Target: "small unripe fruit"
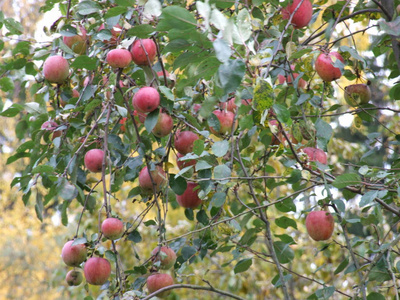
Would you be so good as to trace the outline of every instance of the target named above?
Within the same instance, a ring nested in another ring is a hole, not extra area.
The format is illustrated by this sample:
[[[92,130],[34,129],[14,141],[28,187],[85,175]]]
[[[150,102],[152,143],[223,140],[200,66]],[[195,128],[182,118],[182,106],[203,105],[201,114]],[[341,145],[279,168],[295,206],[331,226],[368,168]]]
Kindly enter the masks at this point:
[[[48,57],[44,63],[43,68],[43,72],[44,76],[49,82],[62,84],[68,77],[69,75],[69,66],[68,62],[64,57],[57,55],[53,56]]]
[[[166,180],[166,175],[163,169],[159,166],[156,167],[155,170],[150,171],[151,174],[151,178],[150,178],[149,172],[147,166],[146,166],[140,171],[139,176],[139,185],[145,193],[146,192],[152,192],[153,190],[153,184],[151,180],[151,179],[152,178],[154,182],[155,186],[157,192],[161,190],[162,186],[165,184]]]
[[[163,288],[174,284],[173,278],[168,274],[160,273],[150,275],[147,279],[147,287],[148,289],[150,294],[159,290]],[[170,294],[170,290],[157,294],[157,297],[162,298],[166,297]]]
[[[215,110],[213,113],[218,119],[220,123],[220,128],[217,132],[213,127],[210,127],[210,131],[214,134],[218,136],[225,134],[227,134],[231,132],[233,123],[234,122],[235,114],[229,111],[227,111]],[[233,130],[235,130],[237,126],[237,122],[235,122],[235,126],[234,126]]]
[[[122,237],[122,236],[124,232],[124,225],[122,221],[116,218],[106,218],[102,223],[101,227],[101,231],[105,237],[111,240],[116,240]]]
[[[149,65],[154,61],[157,51],[156,45],[152,39],[136,39],[131,48],[131,51],[132,59],[136,65]]]
[[[356,106],[364,104],[366,104],[370,101],[371,97],[371,92],[369,86],[366,84],[355,84],[347,86],[346,85],[344,92],[344,96],[347,103],[352,106]]]
[[[77,270],[71,270],[67,273],[66,277],[66,281],[69,286],[77,286],[81,284],[83,280],[83,276],[82,272],[81,272]]]
[[[74,241],[72,240],[70,241],[69,241],[63,246],[61,255],[64,262],[67,266],[79,266],[82,262],[86,260],[87,254],[87,250],[85,245],[84,244],[80,244],[72,245]]]
[[[102,285],[106,283],[111,273],[111,266],[108,260],[103,258],[97,257],[92,257],[87,260],[87,261],[84,266],[84,273],[86,280],[89,284],[96,285]]]
[[[332,216],[329,212],[325,211],[313,211],[308,214],[306,218],[306,226],[308,233],[313,240],[317,241],[321,241],[329,239],[332,235],[334,228],[334,220]]]
[[[179,205],[185,208],[193,208],[191,209],[198,207],[202,202],[202,200],[198,197],[198,193],[199,189],[196,187],[200,186],[196,183],[192,182],[188,182],[187,184],[187,188],[183,194],[181,195],[176,195],[176,199]]]
[[[311,0],[304,0],[294,15],[291,22],[295,29],[301,28],[307,26],[310,21],[312,17],[313,10],[312,9],[312,5],[310,1]],[[302,0],[294,0],[293,3],[286,7],[282,9],[282,18],[285,20],[289,20],[291,15],[295,10],[301,1]]]
[[[336,59],[337,59],[344,63],[344,59],[343,58],[339,53],[335,52],[331,52],[327,54],[326,53],[322,53],[320,54],[315,62],[315,70],[321,78],[323,80],[327,82],[330,82],[340,78],[342,74],[341,73],[341,69],[333,66],[335,58]]]
[[[176,260],[177,257],[175,252],[170,248],[165,246],[159,247],[161,246],[157,246],[151,253],[154,257],[154,262],[156,262],[160,261],[160,268],[163,269],[169,269],[175,264]]]
[[[86,167],[90,172],[97,173],[102,171],[102,166],[104,154],[104,151],[100,149],[90,149],[85,155],[84,159],[84,163]]]
[[[198,140],[200,138],[197,134],[190,131],[180,131],[175,135],[174,142],[174,146],[176,150],[180,153],[184,155],[193,151],[194,141]]]
[[[145,113],[153,111],[158,108],[158,107],[160,103],[160,97],[159,93],[155,88],[149,87],[143,87],[133,96],[132,103],[133,106],[138,112]]]
[[[160,138],[168,135],[172,132],[173,126],[173,120],[171,116],[166,113],[160,111],[157,122],[155,126],[152,131],[152,132],[155,136]]]
[[[129,51],[125,49],[114,49],[110,51],[109,51],[106,58],[109,65],[114,68],[124,68],[126,67],[130,64],[132,60],[131,55]]]

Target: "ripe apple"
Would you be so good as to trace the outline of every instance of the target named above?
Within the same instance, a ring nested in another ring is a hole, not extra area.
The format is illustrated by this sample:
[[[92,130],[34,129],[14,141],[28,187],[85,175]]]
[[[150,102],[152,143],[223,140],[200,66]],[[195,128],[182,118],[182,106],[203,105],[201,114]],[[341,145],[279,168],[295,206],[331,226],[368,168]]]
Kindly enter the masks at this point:
[[[150,294],[167,286],[173,285],[174,283],[173,279],[169,274],[161,273],[157,273],[150,275],[147,279],[147,287],[149,291]],[[157,294],[157,297],[162,298],[166,297],[170,294],[170,290]]]
[[[139,176],[139,185],[145,193],[146,192],[152,192],[153,190],[153,186],[149,173],[147,166],[146,166],[140,171]],[[150,171],[152,179],[153,179],[155,186],[157,192],[161,190],[162,186],[165,184],[166,180],[166,174],[162,168],[161,166],[157,166],[154,170]]]
[[[327,157],[326,153],[322,150],[317,148],[307,147],[303,149],[303,152],[307,154],[309,158],[310,161],[317,161],[322,164],[326,165],[327,163]]]
[[[229,111],[227,111],[215,110],[213,113],[218,119],[220,123],[220,127],[219,131],[217,131],[212,127],[210,127],[210,131],[217,136],[230,133],[232,129],[232,125],[234,121],[235,114]],[[237,126],[237,122],[236,121],[234,130],[235,130]]]
[[[79,266],[82,262],[86,260],[87,254],[87,250],[85,245],[83,244],[79,244],[73,245],[71,244],[75,241],[71,240],[70,240],[63,246],[61,255],[64,262],[67,266]]]
[[[85,53],[87,48],[86,38],[87,40],[86,32],[85,28],[82,26],[79,27],[81,34],[73,35],[75,36],[64,36],[63,39],[64,44],[66,45],[70,48],[76,53],[81,55]],[[77,26],[72,25],[75,27]]]
[[[342,74],[341,75],[341,70],[338,68],[333,66],[335,58],[336,59],[337,59],[344,63],[344,60],[342,56],[338,53],[333,51],[334,52],[326,53],[322,53],[320,54],[315,62],[315,70],[322,79],[327,82],[330,82],[340,78]]]
[[[102,223],[101,227],[101,231],[106,238],[112,240],[116,240],[122,237],[122,236],[124,232],[124,225],[122,221],[116,218],[106,218]]]
[[[86,167],[90,172],[97,173],[102,171],[102,166],[104,154],[104,151],[100,149],[90,149],[85,155],[84,159],[84,163]]]
[[[160,268],[163,269],[169,269],[173,266],[174,266],[177,257],[175,251],[170,248],[166,246],[156,246],[151,253],[154,257],[154,262],[156,262],[160,261]]]
[[[286,76],[279,74],[278,77],[279,84],[284,84],[286,81],[290,86],[292,83],[292,76],[289,74]],[[304,89],[306,88],[307,84],[307,83],[302,77],[298,82],[298,87]],[[299,75],[298,73],[293,73],[293,78],[296,79]],[[291,65],[291,70],[295,70],[295,66],[293,65]]]
[[[102,285],[107,282],[109,277],[111,273],[111,266],[108,260],[103,258],[97,257],[92,257],[87,260],[87,261],[84,266],[84,273],[86,280],[89,284],[96,285]]]
[[[313,10],[312,9],[312,5],[310,1],[311,0],[304,0],[294,15],[291,22],[294,27],[294,28],[298,29],[307,26],[310,21],[312,17]],[[282,18],[285,20],[289,20],[291,15],[295,10],[301,1],[302,0],[294,0],[293,3],[282,9]]]
[[[347,103],[351,106],[356,106],[364,104],[366,104],[370,101],[371,97],[371,92],[369,86],[366,84],[354,84],[345,87],[344,96]]]
[[[334,220],[332,216],[329,212],[325,211],[312,211],[307,215],[306,220],[306,225],[307,231],[311,238],[316,241],[320,241],[329,239],[332,235],[334,228]]]
[[[153,111],[159,106],[160,102],[160,97],[159,93],[155,88],[151,87],[143,87],[133,96],[132,103],[133,106],[138,112],[145,113]]]
[[[225,109],[226,107],[227,111],[229,111],[233,113],[235,113],[237,109],[237,105],[235,103],[235,98],[231,98],[226,102],[221,103],[220,105],[221,109]],[[241,101],[242,105],[248,105],[250,104],[252,99],[242,99]]]
[[[183,156],[186,156],[178,152],[176,157],[177,165],[179,169],[183,169],[183,168],[191,166],[195,166],[197,162],[198,161],[194,159],[188,160],[180,160]]]
[[[198,184],[193,182],[187,182],[187,187],[185,191],[182,195],[176,195],[176,199],[179,205],[185,208],[195,208],[199,206],[202,202],[202,201],[198,196],[198,189],[194,190],[194,189],[198,187]]]
[[[180,131],[176,133],[174,140],[174,145],[176,150],[181,154],[185,155],[193,151],[194,141],[198,140],[199,136],[195,133],[190,131]]]
[[[53,140],[57,137],[61,136],[62,132],[63,131],[56,131],[59,125],[56,122],[52,121],[47,121],[42,124],[41,129],[44,130],[51,132],[52,132],[52,140]]]
[[[44,76],[49,82],[62,84],[68,77],[69,75],[69,64],[67,60],[63,57],[59,55],[55,55],[47,58],[44,63],[43,68],[43,72]]]
[[[174,126],[172,117],[166,113],[160,111],[157,122],[155,126],[152,131],[152,132],[155,136],[160,138],[168,135],[172,132],[173,126]]]
[[[124,68],[128,66],[131,63],[132,59],[131,55],[129,51],[125,49],[111,49],[113,50],[109,51],[106,58],[109,65],[114,68]]]
[[[66,275],[66,281],[69,286],[77,286],[81,284],[83,280],[83,276],[82,272],[81,272],[77,270],[70,270]]]
[[[156,45],[152,39],[137,39],[133,44],[130,51],[132,56],[132,59],[136,65],[149,65],[154,61],[157,51]]]

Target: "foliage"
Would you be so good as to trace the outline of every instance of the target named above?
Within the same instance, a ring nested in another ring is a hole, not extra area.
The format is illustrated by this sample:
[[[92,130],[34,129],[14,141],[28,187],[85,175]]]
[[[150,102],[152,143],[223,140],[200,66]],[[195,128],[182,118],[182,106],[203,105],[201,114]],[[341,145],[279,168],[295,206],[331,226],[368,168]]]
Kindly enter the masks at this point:
[[[314,5],[312,25],[296,30],[278,11],[288,3],[256,1],[134,1],[130,0],[65,2],[48,0],[40,10],[47,13],[58,3],[61,16],[49,29],[52,43],[37,43],[31,39],[17,39],[25,30],[19,21],[0,12],[0,27],[6,34],[1,42],[0,86],[2,98],[15,100],[10,106],[3,100],[1,116],[16,120],[15,133],[20,142],[6,162],[19,166],[21,172],[11,181],[11,186],[19,189],[24,205],[34,209],[37,218],[50,228],[49,216],[58,216],[69,231],[66,240],[74,238],[86,244],[90,255],[102,256],[112,262],[113,270],[109,282],[102,287],[64,288],[61,294],[89,299],[106,295],[115,299],[148,299],[144,281],[158,267],[149,254],[156,244],[167,244],[179,255],[172,272],[176,285],[169,299],[198,297],[198,289],[214,298],[225,296],[240,299],[372,299],[397,297],[399,267],[397,258],[400,235],[397,228],[400,212],[397,206],[399,189],[398,116],[399,83],[389,86],[400,77],[399,36],[399,17],[393,13],[395,4],[374,2],[375,8],[363,3],[320,1]],[[167,137],[158,138],[151,133],[158,120],[159,110],[149,113],[143,125],[133,112],[132,97],[142,86],[153,86],[160,92],[162,110],[174,118],[174,129]],[[107,53],[114,48],[129,48],[135,39],[151,39],[157,44],[157,58],[151,66],[130,65],[123,69],[113,69],[106,62]],[[310,241],[303,220],[310,210],[328,209],[336,220],[334,236],[326,242]],[[339,52],[345,59],[344,65],[337,61],[334,66],[342,69],[342,79],[332,83],[322,82],[312,66],[320,52],[332,49]],[[45,80],[42,71],[43,61],[52,54],[62,55],[71,63],[68,81],[56,85]],[[353,108],[348,107],[343,98],[342,84],[365,81],[372,80],[372,102]],[[181,160],[197,160],[195,165],[177,169],[174,136],[182,130],[190,130],[200,135],[191,152]],[[167,173],[167,184],[149,194],[138,186],[139,171],[146,166],[151,170],[160,165]],[[122,238],[111,242],[103,238],[99,228],[100,220],[111,216],[122,218],[126,229]],[[189,182],[197,182],[202,205],[195,209],[179,207],[176,197],[184,192]],[[85,152],[99,147],[106,153],[101,174],[90,173],[84,166]],[[228,109],[234,100],[234,122],[225,134],[214,133],[224,126],[212,111]],[[86,30],[86,53],[76,54],[62,39],[75,35]],[[319,148],[328,153],[328,165],[311,160],[302,150],[306,147]],[[381,34],[370,37],[372,58],[359,34],[376,30]],[[54,130],[42,130],[42,124],[50,119],[58,124]],[[378,55],[387,63],[373,72]],[[339,124],[344,117],[353,120],[350,129]],[[278,75],[286,76],[285,84],[278,84]],[[381,73],[390,75],[374,82]],[[119,23],[121,31],[113,29]]]

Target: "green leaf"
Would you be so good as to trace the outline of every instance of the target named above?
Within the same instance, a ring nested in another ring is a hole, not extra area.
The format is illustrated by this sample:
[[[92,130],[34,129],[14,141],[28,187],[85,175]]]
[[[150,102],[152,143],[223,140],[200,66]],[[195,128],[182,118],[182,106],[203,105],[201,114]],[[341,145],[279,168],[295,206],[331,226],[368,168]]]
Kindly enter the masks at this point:
[[[144,124],[147,132],[150,133],[151,133],[153,129],[157,123],[159,114],[159,110],[157,109],[148,114],[145,120]]]
[[[224,204],[226,200],[226,193],[220,192],[216,192],[213,196],[211,200],[210,204],[215,207],[222,207]]]
[[[337,177],[332,183],[333,186],[339,189],[344,188],[348,186],[361,184],[361,179],[358,174],[354,173],[350,173],[348,174],[344,174]]]
[[[23,27],[20,23],[15,20],[11,18],[7,18],[4,20],[4,24],[7,29],[10,32],[6,35],[21,35],[23,32]]]
[[[0,79],[0,89],[4,91],[4,92],[8,92],[13,90],[14,88],[14,82],[10,79],[12,78],[6,77],[4,77]]]
[[[290,113],[288,109],[284,106],[280,104],[274,104],[273,107],[274,112],[275,112],[278,119],[281,123],[285,123],[289,121],[290,117]]]
[[[24,110],[24,106],[20,105],[21,104],[14,103],[8,108],[4,111],[0,113],[0,116],[9,117],[14,117],[20,112],[23,110]]]
[[[62,181],[58,186],[59,191],[58,194],[60,197],[67,201],[71,201],[72,200],[78,196],[78,192],[77,188],[66,180],[62,180]]]
[[[334,275],[336,275],[343,271],[347,266],[349,262],[349,259],[347,258],[345,258],[339,265],[334,272]]]
[[[385,300],[386,298],[385,296],[377,292],[371,292],[369,295],[368,293],[367,300]]]
[[[225,94],[228,94],[232,92],[235,92],[238,87],[241,83],[245,73],[245,65],[243,61],[239,59],[234,60],[229,60],[225,63],[219,66],[218,72],[218,76],[221,88],[223,89]]]
[[[204,142],[203,140],[199,139],[197,140],[195,140],[193,144],[193,153],[199,156],[203,153],[205,147]]]
[[[233,31],[235,41],[239,44],[243,44],[251,37],[252,31],[251,25],[252,21],[248,8],[244,8],[239,11],[239,12],[237,16],[237,20],[236,23],[237,27],[237,31]]]
[[[95,2],[86,0],[81,2],[78,5],[77,10],[79,14],[84,16],[87,15],[100,12],[101,7]]]
[[[244,259],[239,261],[235,266],[234,269],[234,273],[236,274],[241,273],[246,271],[251,267],[252,263],[252,259],[250,258],[246,259]]]
[[[224,63],[228,62],[231,55],[232,55],[232,51],[229,45],[223,39],[219,38],[213,42],[214,51],[215,49],[217,59],[221,62]]]
[[[54,172],[54,168],[52,166],[48,165],[40,165],[36,166],[32,171],[32,174],[34,174],[41,173],[39,174],[46,173],[52,173]]]
[[[175,178],[175,174],[169,174],[169,183],[172,190],[178,195],[182,195],[185,191],[187,187],[187,183],[185,179],[184,178],[179,176],[180,177]]]
[[[194,17],[186,8],[177,6],[167,6],[162,10],[162,14],[160,17],[160,21],[157,26],[157,31],[167,31],[174,28],[181,29],[195,29],[197,25],[196,19]]]
[[[196,171],[204,170],[212,168],[212,165],[211,165],[205,161],[204,160],[200,160],[196,163],[195,167]]]
[[[318,139],[318,143],[319,142],[323,145],[320,145],[320,148],[325,149],[327,144],[331,138],[333,132],[332,128],[328,123],[321,119],[318,119],[315,124],[316,132],[317,130],[316,135]]]
[[[297,229],[297,224],[294,220],[289,218],[285,216],[284,216],[275,220],[276,225],[282,228],[287,229],[289,226],[294,228]]]
[[[359,202],[360,207],[363,207],[370,204],[378,195],[378,191],[367,191],[361,198],[360,204]]]
[[[207,215],[205,211],[204,210],[201,210],[197,213],[196,217],[197,221],[204,225],[205,226],[209,224],[209,220]]]
[[[117,6],[109,9],[103,17],[107,19],[113,17],[126,13],[128,10],[128,8],[127,7]]]
[[[159,89],[162,94],[169,100],[174,101],[175,99],[175,97],[173,93],[168,87],[164,86],[159,86]]]
[[[293,260],[294,256],[294,252],[290,247],[290,245],[280,241],[277,241],[273,243],[273,246],[275,250],[277,257],[280,263],[284,264],[289,262]]]
[[[231,173],[231,170],[228,166],[224,165],[219,165],[214,168],[214,178],[216,179],[220,179],[230,177]],[[222,180],[218,181],[222,184],[225,184],[230,181],[229,180],[229,179],[225,180]],[[196,169],[197,171],[197,168]]]
[[[321,289],[318,289],[315,293],[318,299],[328,299],[332,296],[335,291],[335,287],[331,287],[333,286],[329,287],[325,287]]]
[[[135,231],[129,233],[127,237],[128,240],[134,242],[134,243],[138,243],[142,241],[142,238],[140,234],[137,230],[133,230]]]
[[[380,20],[378,24],[379,27],[381,32],[384,33],[398,37],[400,34],[400,16],[396,16],[398,17],[394,20],[390,22],[388,22],[383,19]]]
[[[271,108],[274,102],[275,96],[273,90],[271,86],[268,82],[264,80],[260,80],[256,85],[253,92],[254,96],[253,95],[253,100],[255,107],[259,112],[263,112],[264,110],[269,109]]]
[[[155,32],[155,28],[153,26],[146,24],[139,24],[141,25],[137,25],[128,30],[127,35],[128,36],[134,36],[140,38],[148,38],[151,34]]]
[[[222,157],[228,152],[229,148],[229,143],[227,140],[223,140],[221,141],[215,142],[212,147],[212,150],[214,154],[218,157]]]
[[[295,52],[290,56],[290,60],[299,58],[312,51],[312,48],[304,48],[306,49],[302,49]]]
[[[81,55],[77,57],[71,65],[71,67],[78,69],[84,69],[91,70],[95,70],[97,66],[97,58],[93,57],[92,58],[85,55]]]
[[[68,225],[68,220],[67,209],[69,205],[70,201],[64,201],[62,205],[61,214],[61,220],[63,225],[66,226]]]
[[[185,261],[186,261],[194,256],[197,252],[196,248],[189,246],[184,246],[181,251],[182,256],[184,260]]]
[[[42,222],[43,222],[43,206],[42,195],[38,192],[36,196],[36,199],[35,210],[37,218]]]

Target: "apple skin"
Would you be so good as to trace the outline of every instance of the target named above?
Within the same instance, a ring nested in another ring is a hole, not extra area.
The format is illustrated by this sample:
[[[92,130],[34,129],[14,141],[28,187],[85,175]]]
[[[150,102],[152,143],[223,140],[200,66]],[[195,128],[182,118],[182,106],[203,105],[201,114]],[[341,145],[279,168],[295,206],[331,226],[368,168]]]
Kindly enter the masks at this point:
[[[107,218],[102,222],[101,227],[101,231],[106,238],[112,240],[116,240],[122,237],[122,236],[124,232],[124,225],[122,221],[116,218]]]
[[[147,116],[147,114],[140,112],[139,112],[136,110],[134,110],[133,115],[138,119],[140,123],[144,124],[145,120]]]
[[[107,55],[106,59],[109,65],[114,68],[124,68],[128,66],[131,62],[132,60],[131,55],[129,51],[125,49],[113,49],[107,53]]]
[[[306,220],[306,225],[307,231],[311,238],[316,241],[320,241],[327,240],[331,237],[334,230],[334,218],[329,212],[325,211],[312,211],[307,215]]]
[[[111,31],[112,37],[111,36],[110,40],[103,40],[104,43],[112,44],[116,44],[117,42],[117,40],[120,35],[122,31],[122,26],[118,24],[116,24],[116,25],[112,27],[110,31]],[[104,24],[102,24],[98,29],[98,31],[100,31],[106,29]]]
[[[170,248],[166,246],[162,246],[160,250],[160,246],[155,247],[150,254],[154,256],[154,262],[156,262],[160,261],[160,268],[163,269],[170,269],[175,264],[176,260],[177,257],[175,252]]]
[[[221,103],[220,106],[221,109],[225,109],[226,107],[226,110],[231,112],[234,113],[235,113],[238,107],[237,106],[235,103],[235,98],[231,98],[226,102]],[[242,105],[248,105],[251,103],[252,99],[242,99],[241,102]]]
[[[194,159],[188,160],[181,160],[179,159],[183,157],[186,156],[178,152],[176,156],[177,165],[179,169],[183,169],[183,168],[191,166],[195,166],[197,162],[198,161]]]
[[[312,17],[313,12],[312,7],[310,0],[304,0],[294,15],[292,19],[292,25],[297,29],[307,26],[310,21]],[[301,0],[294,0],[292,4],[282,9],[282,18],[285,20],[289,20],[291,15],[295,10]]]
[[[72,247],[73,240],[70,240],[63,246],[61,255],[64,262],[67,266],[79,266],[82,262],[86,260],[87,254],[87,250],[85,245],[84,244],[80,244],[74,245]]]
[[[64,44],[66,45],[76,53],[81,55],[85,53],[87,48],[87,45],[86,41],[87,37],[86,35],[86,31],[84,27],[80,26],[80,28],[81,34],[79,34],[72,36],[64,36],[63,39]]]
[[[234,120],[235,114],[230,111],[226,111],[216,110],[212,112],[218,119],[220,123],[220,129],[221,130],[217,131],[212,127],[210,127],[210,131],[215,135],[219,136],[221,135],[230,133],[232,129],[232,125]],[[236,121],[234,129],[235,131],[238,123]]]
[[[70,270],[66,275],[66,281],[69,286],[78,286],[82,283],[83,279],[83,273],[77,270]]]
[[[369,86],[366,84],[355,84],[347,86],[346,85],[344,92],[344,96],[347,103],[351,106],[356,106],[364,104],[366,104],[370,101],[371,97],[371,92]]]
[[[62,135],[62,131],[55,131],[58,127],[59,126],[56,122],[52,121],[47,121],[42,124],[41,129],[44,130],[53,132],[52,135],[52,139],[53,141],[56,137],[60,137]]]
[[[111,265],[108,260],[103,258],[97,257],[92,257],[87,260],[87,261],[84,266],[84,273],[86,280],[89,284],[96,285],[102,285],[107,282],[109,277],[111,273]]]
[[[145,192],[149,192],[150,194],[153,190],[153,186],[149,173],[147,166],[146,166],[140,171],[139,176],[139,185],[142,189]],[[162,186],[165,184],[166,180],[166,174],[162,168],[163,167],[157,166],[156,169],[151,171],[151,175],[153,180],[155,184],[156,190],[157,192],[161,190]]]
[[[160,97],[159,93],[155,88],[151,87],[143,87],[137,91],[133,97],[132,102],[133,107],[139,112],[143,113],[147,113],[153,111],[159,107],[160,103]]]
[[[43,72],[45,79],[52,83],[57,83],[61,84],[62,83],[68,78],[69,74],[69,64],[67,60],[63,57],[59,55],[55,55],[47,58],[44,63],[43,68]]]
[[[333,51],[328,54],[324,53],[321,53],[318,57],[315,62],[315,70],[321,78],[323,80],[327,82],[330,82],[340,78],[342,74],[340,69],[333,66],[333,62],[332,57],[336,57],[338,59],[344,64],[344,60],[342,56],[338,53]]]
[[[169,274],[161,273],[156,273],[149,276],[146,283],[150,294],[154,292],[167,286],[173,285],[174,283],[173,279]],[[161,298],[165,298],[166,297],[170,294],[170,290],[157,294],[157,297]]]
[[[327,163],[327,157],[326,153],[322,150],[317,148],[307,147],[301,150],[308,155],[310,161],[317,161],[322,164],[326,165]]]
[[[175,135],[174,142],[174,146],[177,151],[181,154],[185,155],[193,151],[194,141],[198,140],[199,136],[195,133],[190,131],[180,131]]]
[[[278,76],[278,80],[279,84],[284,84],[286,81],[290,86],[292,83],[292,76],[289,74],[286,76],[279,74]],[[298,88],[306,89],[307,83],[303,78],[300,78],[299,82],[298,80]],[[298,73],[293,73],[293,78],[296,79],[299,75]],[[293,65],[291,65],[291,70],[293,70],[294,72],[295,66]]]
[[[102,166],[104,154],[104,151],[100,149],[90,149],[85,155],[84,159],[84,163],[86,167],[90,172],[97,173],[102,171]]]
[[[191,208],[193,209],[199,206],[202,202],[202,201],[198,196],[198,189],[194,190],[198,185],[197,183],[191,182],[187,182],[187,187],[185,191],[182,195],[176,195],[176,199],[178,203],[181,207],[187,208]]]
[[[154,61],[157,51],[156,45],[152,39],[137,39],[132,45],[130,52],[131,52],[133,62],[138,65],[149,65]]]
[[[172,132],[173,126],[174,126],[172,117],[166,113],[160,111],[157,122],[155,126],[152,131],[152,132],[155,136],[160,138],[168,135]]]

